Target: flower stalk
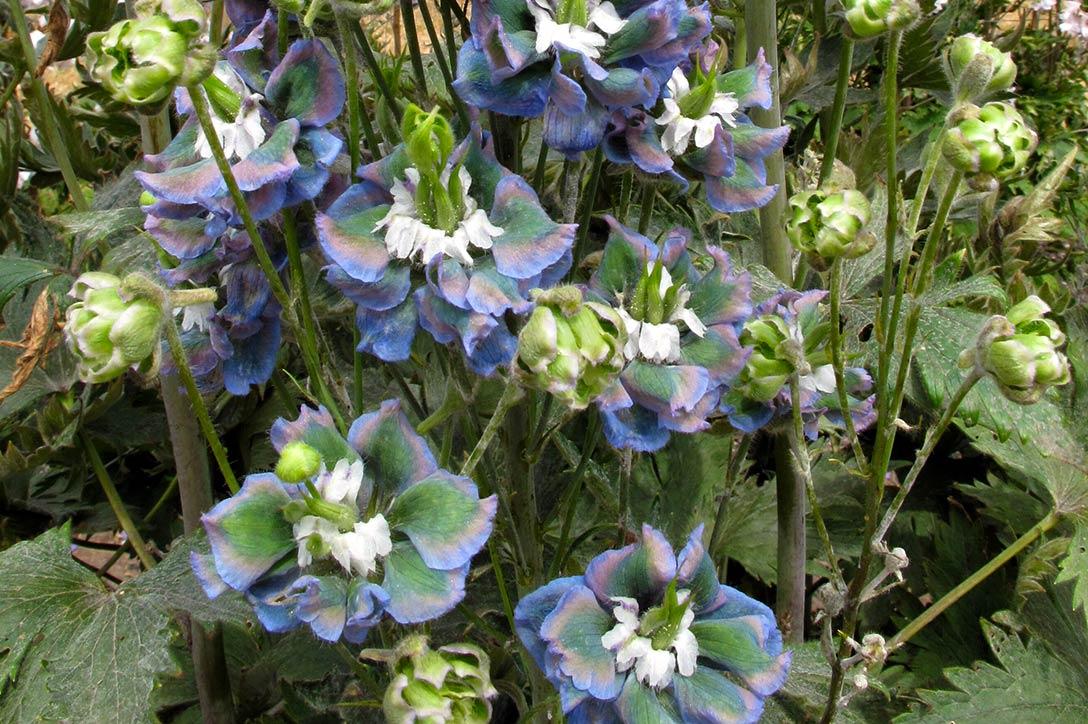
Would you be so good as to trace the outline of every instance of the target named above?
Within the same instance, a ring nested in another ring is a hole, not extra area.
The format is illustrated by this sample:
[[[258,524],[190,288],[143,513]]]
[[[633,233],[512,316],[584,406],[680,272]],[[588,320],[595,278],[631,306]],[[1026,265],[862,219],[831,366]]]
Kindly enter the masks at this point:
[[[93,443],[88,435],[81,431],[78,435],[83,450],[118,521],[126,535],[131,545],[133,550],[145,569],[149,569],[155,566],[155,560],[149,552],[145,542],[109,475]]]

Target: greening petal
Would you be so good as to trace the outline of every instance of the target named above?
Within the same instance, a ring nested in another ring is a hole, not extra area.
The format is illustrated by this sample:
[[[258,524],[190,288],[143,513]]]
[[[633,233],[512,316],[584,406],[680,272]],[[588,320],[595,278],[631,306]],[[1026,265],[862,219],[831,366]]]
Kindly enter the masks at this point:
[[[384,560],[385,572],[382,587],[389,596],[387,609],[392,617],[400,624],[418,623],[436,618],[450,611],[465,597],[464,585],[469,568],[469,564],[450,570],[435,570],[427,566],[412,543],[403,541],[394,544],[392,551]]]
[[[663,704],[657,692],[639,683],[636,676],[631,675],[627,678],[616,704],[621,720],[628,724],[680,724],[680,717],[673,716]],[[675,680],[683,677],[674,677]]]
[[[494,239],[492,252],[498,272],[515,279],[527,279],[538,274],[561,259],[573,244],[576,228],[574,224],[556,224],[541,207],[536,194],[522,178],[510,175],[501,179],[495,187],[494,202],[490,216],[491,222],[503,229],[503,234]]]
[[[732,618],[697,620],[689,627],[698,642],[700,655],[740,676],[751,690],[761,696],[767,696],[780,688],[786,679],[790,663],[790,652],[771,654],[770,650],[781,650],[781,639],[774,622],[759,615],[749,615]]]
[[[682,720],[686,722],[711,722],[717,723],[738,722],[757,722],[763,711],[763,699],[730,681],[721,673],[699,665],[691,677],[673,676],[673,692]],[[700,655],[702,647],[700,640]]]
[[[316,409],[303,405],[298,416],[293,422],[280,417],[271,425],[270,438],[273,446],[279,453],[290,442],[302,442],[319,452],[327,468],[331,470],[340,459],[358,460],[358,454],[339,433],[329,412],[322,405]]]
[[[378,411],[364,414],[353,423],[348,434],[348,440],[353,448],[361,454],[364,460],[366,475],[381,489],[393,494],[400,494],[410,486],[428,477],[437,470],[437,464],[426,442],[414,430],[401,409],[399,400],[391,399],[383,402]]]
[[[615,624],[611,613],[602,608],[591,590],[582,585],[568,589],[541,625],[541,638],[549,644],[549,651],[557,655],[559,671],[570,678],[575,687],[588,692],[596,699],[612,699],[619,695],[624,678],[617,676],[614,655],[602,645],[602,638]]]
[[[269,77],[265,89],[265,96],[283,118],[295,118],[305,126],[323,126],[336,119],[342,110],[345,100],[345,84],[337,61],[321,41],[314,39],[300,39],[293,43],[284,57]]]
[[[642,527],[642,541],[627,546],[617,550],[606,551],[592,560],[586,568],[585,583],[594,593],[602,606],[612,606],[612,598],[619,596],[633,598],[639,601],[641,607],[648,603],[657,603],[666,586],[676,576],[677,562],[672,547],[662,533],[645,523]]]

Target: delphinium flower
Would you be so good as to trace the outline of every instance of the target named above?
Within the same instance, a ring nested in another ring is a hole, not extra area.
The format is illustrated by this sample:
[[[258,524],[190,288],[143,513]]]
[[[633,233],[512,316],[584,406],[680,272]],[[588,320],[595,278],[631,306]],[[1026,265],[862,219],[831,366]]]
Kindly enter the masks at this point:
[[[648,239],[608,217],[611,232],[600,262],[589,283],[589,297],[615,308],[625,327],[624,366],[617,379],[597,400],[608,440],[615,447],[646,451],[658,450],[668,441],[671,431],[690,433],[709,428],[707,417],[717,409],[722,387],[730,383],[746,361],[737,336],[752,307],[749,300],[750,282],[747,273],[735,273],[725,252],[715,247],[707,248],[707,257],[696,264],[687,249],[690,232],[679,228],[666,234],[660,250]]]
[[[606,551],[592,560],[583,575],[556,579],[521,599],[514,613],[517,633],[539,667],[558,690],[562,707],[570,721],[641,723],[646,722],[753,722],[762,714],[764,699],[779,689],[787,676],[792,654],[783,651],[781,637],[772,612],[765,605],[718,581],[716,570],[701,542],[702,526],[695,530],[678,556],[660,531],[644,524],[640,541],[617,550]]]
[[[689,8],[683,0],[599,2],[595,0],[474,0],[471,20],[472,36],[460,49],[455,89],[469,104],[505,115],[528,117],[544,116],[544,142],[552,149],[571,156],[599,146],[611,113],[622,108],[652,107],[673,70],[710,31],[710,16],[707,4]]]
[[[328,412],[304,407],[296,421],[278,420],[271,429],[272,443],[282,456],[275,472],[248,475],[240,492],[216,505],[202,519],[211,547],[211,555],[193,554],[193,567],[210,598],[230,589],[243,592],[268,631],[285,631],[305,622],[321,640],[360,642],[386,612],[400,624],[416,623],[440,617],[462,600],[470,561],[490,536],[497,501],[494,495],[480,500],[475,483],[439,468],[425,441],[414,432],[395,399],[354,421],[345,439],[338,433]]]
[[[814,268],[822,270],[828,268],[836,258],[850,259],[859,257],[871,251],[876,242],[875,236],[865,228],[871,217],[870,205],[863,193],[853,189],[839,189],[829,186],[797,193],[790,197],[788,204],[791,214],[787,222],[787,234],[794,247],[805,255]]]
[[[357,321],[362,338],[358,348],[388,362],[407,359],[418,327],[422,327],[440,344],[458,343],[474,372],[487,376],[512,360],[517,341],[505,318],[506,313],[525,314],[531,309],[530,288],[553,286],[569,270],[575,226],[552,222],[527,183],[495,161],[489,137],[476,128],[456,145],[447,119],[409,105],[403,116],[403,142],[386,157],[359,170],[362,181],[350,187],[316,219],[321,246],[331,263],[327,278],[357,305]]]
[[[1067,338],[1056,322],[1046,317],[1051,308],[1039,297],[1032,295],[1009,309],[1005,315],[996,315],[990,318],[981,330],[975,345],[961,354],[959,362],[962,368],[974,368],[977,375],[991,377],[1007,399],[1020,404],[1031,404],[1039,400],[1049,387],[1066,385],[1072,378],[1068,359],[1060,350]]]
[[[946,133],[942,148],[945,158],[956,168],[964,172],[973,186],[983,189],[995,189],[998,181],[1014,174],[1023,168],[1038,142],[1037,134],[1028,126],[1020,113],[1010,103],[992,102],[980,107],[966,104],[953,112],[953,124]]]
[[[785,289],[759,305],[741,333],[740,342],[749,353],[744,368],[723,398],[721,408],[735,429],[751,434],[775,420],[791,414],[793,404],[800,404],[806,435],[815,438],[821,417],[836,425],[843,424],[834,371],[826,344],[829,323],[819,306],[827,293],[823,291],[800,292]],[[844,380],[849,401],[851,418],[858,430],[864,429],[875,420],[871,378],[864,368],[845,368]],[[791,400],[791,379],[795,373],[799,378],[800,401]]]
[[[300,40],[293,43],[282,60],[277,59],[275,15],[268,13],[243,36],[234,40],[201,88],[211,110],[212,124],[275,266],[284,264],[282,211],[317,199],[330,179],[330,166],[341,151],[342,141],[325,127],[338,117],[345,100],[345,85],[336,59],[319,39]],[[251,385],[266,382],[273,370],[280,339],[280,311],[254,255],[253,248],[193,110],[187,91],[178,91],[177,110],[188,117],[178,135],[161,154],[145,157],[149,170],[135,174],[145,189],[146,229],[177,263],[163,272],[171,285],[218,282],[224,300],[214,313],[184,334],[195,371],[207,387],[222,383],[230,393],[245,394]]]
[[[724,50],[712,41],[698,50],[692,57],[689,70],[677,66],[667,81],[663,99],[656,109],[623,109],[612,113],[606,139],[605,152],[612,162],[633,164],[640,172],[680,183],[686,189],[690,182],[702,181],[709,205],[719,212],[732,213],[763,207],[777,194],[777,185],[767,185],[763,158],[784,146],[789,134],[789,126],[767,129],[754,125],[743,111],[752,107],[769,108],[772,101],[770,81],[772,71],[761,48],[755,61],[748,67],[724,73],[719,72],[726,56]]]

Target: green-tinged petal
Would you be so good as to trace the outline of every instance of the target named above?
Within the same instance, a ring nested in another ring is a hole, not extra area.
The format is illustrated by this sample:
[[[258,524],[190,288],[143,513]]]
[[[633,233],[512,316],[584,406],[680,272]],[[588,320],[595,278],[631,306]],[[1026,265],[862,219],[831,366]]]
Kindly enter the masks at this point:
[[[481,549],[490,535],[497,504],[496,496],[479,499],[476,487],[469,479],[457,477],[440,470],[398,495],[387,517],[390,528],[404,533],[411,539],[424,562],[430,567],[441,570],[447,570],[463,566]]]
[[[425,440],[416,433],[402,411],[398,400],[385,400],[378,411],[362,415],[352,425],[348,435],[349,444],[363,456],[365,464],[365,473],[379,488],[392,493],[400,493],[413,484],[429,476],[437,470],[437,464]]]
[[[680,724],[681,720],[678,716],[674,716],[663,704],[657,693],[652,689],[644,686],[638,682],[636,676],[629,675],[616,704],[622,721],[628,724]]]
[[[403,624],[417,623],[441,616],[457,605],[465,597],[464,583],[470,564],[448,571],[433,570],[427,566],[412,543],[403,541],[394,544],[392,551],[384,560],[385,572],[382,587],[390,597],[386,609],[394,619]]]
[[[590,693],[594,698],[610,700],[618,695],[623,684],[623,677],[617,675],[614,655],[602,644],[602,638],[615,624],[612,615],[602,607],[592,591],[584,586],[577,586],[566,592],[553,610],[544,620],[541,630],[541,638],[548,643],[548,651],[558,656],[558,666],[561,672],[570,678],[576,688]]]
[[[700,655],[740,676],[753,691],[762,696],[769,695],[782,686],[789,669],[790,656],[788,652],[775,656],[767,651],[768,638],[774,635],[771,630],[774,624],[758,614],[732,618],[694,621],[690,629],[698,641]]]
[[[273,424],[270,431],[270,437],[273,447],[281,453],[289,443],[296,442],[304,443],[318,452],[327,468],[331,470],[340,459],[355,460],[359,458],[358,454],[339,433],[330,414],[323,406],[316,409],[303,405],[298,416],[293,422],[279,417]]]
[[[683,722],[712,722],[716,724],[723,724],[758,721],[763,710],[763,699],[730,681],[721,673],[699,665],[691,677],[673,676],[673,691]]]

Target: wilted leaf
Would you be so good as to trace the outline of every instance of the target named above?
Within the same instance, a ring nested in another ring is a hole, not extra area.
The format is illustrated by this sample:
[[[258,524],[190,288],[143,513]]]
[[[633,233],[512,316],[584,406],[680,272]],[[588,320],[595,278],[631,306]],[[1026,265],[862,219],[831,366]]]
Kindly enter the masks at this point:
[[[8,383],[0,392],[0,402],[9,397],[24,386],[35,369],[44,368],[47,357],[59,341],[60,322],[58,313],[51,306],[51,294],[46,286],[41,291],[33,307],[30,318],[19,342],[0,340],[0,346],[21,350]]]

